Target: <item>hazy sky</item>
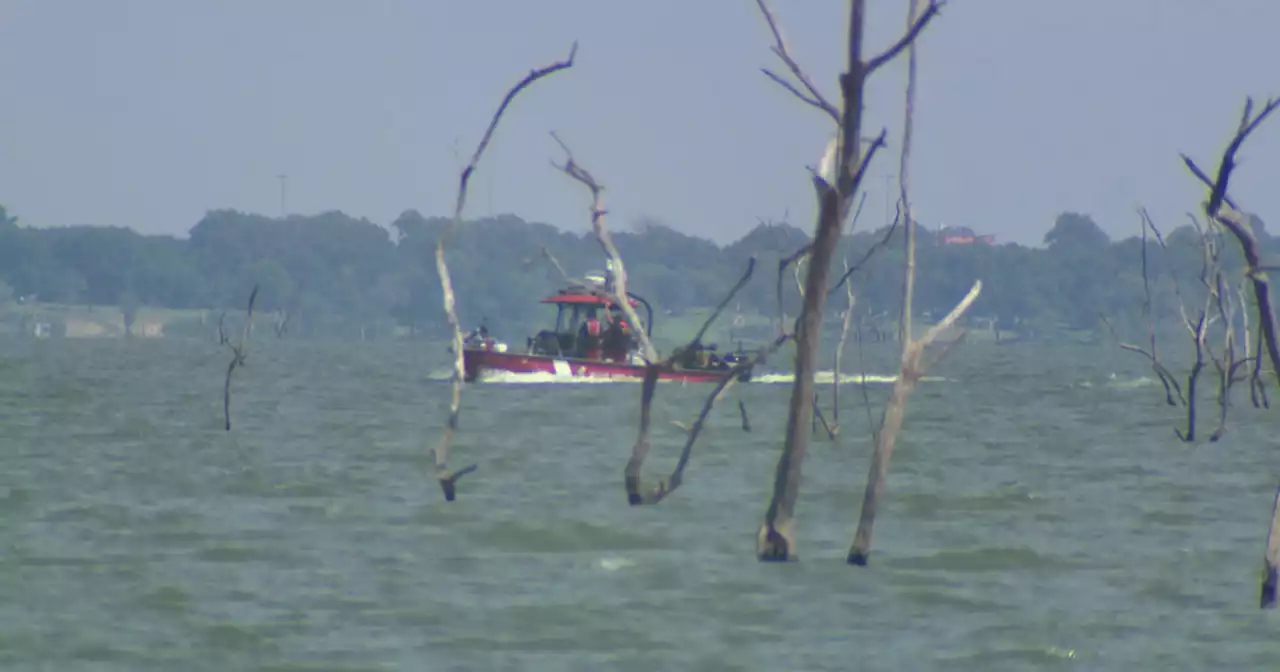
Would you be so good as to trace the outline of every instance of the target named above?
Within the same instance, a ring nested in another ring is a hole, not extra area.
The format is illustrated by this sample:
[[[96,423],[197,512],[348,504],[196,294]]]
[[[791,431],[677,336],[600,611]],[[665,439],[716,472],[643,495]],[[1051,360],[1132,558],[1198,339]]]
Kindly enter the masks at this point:
[[[722,242],[741,236],[762,218],[782,218],[810,230],[814,199],[804,166],[815,163],[831,128],[824,118],[763,77],[760,66],[778,67],[754,0],[505,0],[0,0],[0,201],[30,225],[102,224],[183,235],[209,209],[228,207],[277,215],[281,206],[278,174],[288,174],[288,210],[304,213],[336,208],[386,225],[407,207],[438,215],[451,210],[457,174],[505,90],[530,69],[566,56],[573,40],[580,41],[577,65],[527,91],[509,113],[475,180],[469,217],[506,212],[585,231],[587,195],[547,163],[560,154],[547,132],[555,128],[608,188],[607,201],[617,228],[647,216]],[[1088,212],[1115,237],[1136,232],[1135,205],[1146,204],[1169,230],[1203,195],[1177,158],[1185,150],[1210,167],[1229,138],[1245,96],[1280,95],[1280,1],[1276,0],[952,0],[921,40],[914,187],[917,214],[925,224],[967,225],[1005,240],[1037,244],[1059,211]],[[835,100],[848,3],[831,0],[773,0],[795,56]],[[1233,195],[1280,230],[1280,121],[1279,117],[1246,148]],[[868,182],[868,222],[883,218],[884,176],[895,172],[905,68],[900,63],[874,78],[867,107],[870,131],[887,124],[892,151],[878,158]],[[870,0],[870,40],[877,49],[897,38],[906,0]]]

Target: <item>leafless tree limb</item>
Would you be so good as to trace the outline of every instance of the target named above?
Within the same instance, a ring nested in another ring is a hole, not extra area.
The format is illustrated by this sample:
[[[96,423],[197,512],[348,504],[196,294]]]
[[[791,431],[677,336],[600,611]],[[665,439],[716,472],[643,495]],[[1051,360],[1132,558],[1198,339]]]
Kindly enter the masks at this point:
[[[603,187],[590,172],[576,162],[572,151],[556,133],[552,132],[552,137],[566,154],[565,163],[553,166],[589,189],[591,197],[590,211],[593,232],[614,269],[613,303],[620,306],[635,327],[634,333],[639,336],[647,365],[642,385],[640,423],[636,442],[624,471],[624,483],[630,505],[656,504],[680,486],[695,442],[710,411],[728,388],[735,384],[742,374],[760,363],[787,339],[781,335],[772,347],[762,351],[755,357],[732,367],[707,398],[701,413],[687,431],[686,442],[676,467],[669,477],[647,492],[641,486],[641,471],[650,446],[651,407],[659,374],[664,370],[668,370],[687,352],[699,346],[703,336],[753,274],[757,258],[751,257],[744,273],[686,346],[675,349],[667,359],[659,361],[659,353],[648,338],[644,325],[630,303],[626,288],[627,277],[624,262],[612,240],[605,219],[606,212],[602,204]],[[740,407],[744,417],[746,407]]]
[[[652,401],[658,376],[661,371],[670,368],[683,351],[694,346],[717,316],[718,310],[707,321],[688,345],[678,349],[666,360],[659,364],[650,364],[647,368],[642,388],[640,422],[637,439],[632,449],[632,455],[624,470],[624,482],[629,504],[633,506],[658,503],[682,484],[684,470],[690,458],[693,446],[709,413],[726,391],[738,381],[743,374],[761,364],[792,336],[785,333],[778,336],[772,344],[751,358],[732,367],[706,398],[700,416],[688,427],[686,442],[676,467],[670,476],[646,493],[641,483],[641,472],[650,447],[649,431]],[[726,305],[751,276],[756,261],[753,256],[749,261],[747,270],[720,306]],[[751,431],[745,407],[740,399],[739,406],[744,431]]]
[[[662,480],[653,488],[646,491],[641,487],[640,476],[641,467],[650,447],[650,431],[651,406],[660,368],[653,366],[648,367],[642,386],[641,415],[639,432],[625,471],[625,479],[629,504],[633,506],[656,504],[676,490],[683,482],[683,473],[690,459],[693,447],[711,410],[724,393],[739,380],[741,374],[761,364],[790,338],[789,334],[778,335],[771,344],[746,361],[735,365],[727,376],[720,380],[706,399],[699,415],[687,431],[686,441],[676,466],[668,478]],[[743,421],[744,431],[750,431],[749,422],[746,418],[745,406],[740,403],[739,408]]]
[[[1147,324],[1149,344],[1147,350],[1135,345],[1122,342],[1115,327],[1106,317],[1102,315],[1102,321],[1120,348],[1143,356],[1150,361],[1154,373],[1156,373],[1165,391],[1167,404],[1171,406],[1188,404],[1176,379],[1176,378],[1161,362],[1158,355],[1148,259],[1148,230],[1154,235],[1161,249],[1166,250],[1164,240],[1145,208],[1138,208],[1141,226],[1141,269],[1143,282],[1144,296],[1142,311]],[[1174,278],[1175,292],[1177,285],[1176,277]]]
[[[1189,443],[1196,441],[1199,421],[1198,409],[1200,376],[1210,364],[1217,376],[1218,423],[1209,436],[1210,442],[1215,442],[1225,435],[1233,385],[1243,379],[1239,372],[1252,361],[1247,337],[1242,357],[1238,346],[1236,301],[1221,260],[1223,241],[1220,227],[1203,225],[1196,216],[1187,214],[1197,236],[1196,243],[1201,259],[1197,280],[1205,295],[1195,310],[1189,309],[1177,275],[1170,276],[1179,317],[1190,338],[1194,353],[1194,360],[1185,380],[1185,387],[1180,385],[1158,357],[1150,286],[1151,282],[1147,254],[1147,230],[1153,233],[1161,252],[1168,252],[1168,246],[1145,208],[1138,208],[1142,229],[1141,267],[1144,291],[1143,311],[1147,326],[1149,346],[1145,349],[1121,342],[1112,323],[1103,319],[1119,347],[1142,355],[1150,361],[1166,390],[1166,402],[1170,405],[1182,405],[1186,413],[1186,430],[1174,428],[1174,433],[1181,441]],[[1221,350],[1215,348],[1209,337],[1216,324],[1221,332]]]
[[[813,417],[814,425],[813,430],[816,431],[816,427],[819,423],[830,440],[834,441],[836,437],[835,429],[829,424],[821,410],[818,393],[815,393],[813,408]]]
[[[903,50],[913,46],[919,35],[928,24],[938,13],[944,3],[943,0],[930,1],[923,12],[918,15],[914,21],[910,23],[906,32],[898,41],[882,54],[870,60],[868,64],[868,71],[872,72],[897,57]]]
[[[937,11],[938,4],[931,1],[924,12],[919,14],[919,0],[909,0],[907,16],[907,36],[902,43],[908,52],[908,71],[904,110],[904,127],[898,178],[906,255],[900,326],[903,346],[899,373],[882,417],[870,466],[856,534],[847,556],[848,564],[866,566],[870,552],[874,523],[884,491],[890,462],[897,434],[901,427],[909,395],[928,365],[923,362],[924,351],[945,330],[951,327],[968,309],[981,293],[982,281],[976,281],[970,291],[951,312],[917,339],[913,336],[912,319],[916,256],[916,223],[912,214],[909,193],[909,161],[913,126],[917,67],[914,37]],[[885,53],[887,57],[901,51],[903,47],[896,46]],[[942,352],[944,357],[958,342],[957,338]]]
[[[828,292],[829,295],[837,291],[848,282],[852,275],[862,269],[870,259],[889,244],[899,225],[902,213],[901,204],[899,201],[895,206],[895,214],[891,223],[885,230],[884,236],[867,250],[862,257],[852,267],[845,262],[845,272],[838,281]]]
[[[807,243],[793,253],[779,260],[775,289],[778,314],[778,325],[779,333],[785,333],[786,327],[786,313],[783,295],[783,280],[786,269],[794,263],[796,264],[809,253],[812,248],[812,243]]]
[[[1227,195],[1227,185],[1231,174],[1235,166],[1235,156],[1245,141],[1280,105],[1280,99],[1269,99],[1260,113],[1252,115],[1253,103],[1252,98],[1248,98],[1242,112],[1242,117],[1236,134],[1221,158],[1216,180],[1212,180],[1185,154],[1181,154],[1185,164],[1195,175],[1211,189],[1210,197],[1205,210],[1211,219],[1218,219],[1221,204],[1225,203],[1234,210],[1241,210]],[[1232,224],[1222,222],[1235,235],[1239,236]]]
[[[557,258],[543,245],[540,249],[540,254],[551,263],[558,272],[564,282],[571,283],[575,280],[566,271]]]
[[[778,23],[765,0],[757,0],[758,6],[772,34],[775,43],[770,49],[787,67],[792,74],[803,86],[808,93],[803,92],[780,76],[767,69],[762,69],[763,73],[802,101],[822,111],[836,123],[840,123],[840,113],[823,95],[790,54]]]
[[[282,339],[287,330],[292,314],[288,311],[282,309],[275,311],[275,316],[274,331],[278,339]]]
[[[1245,261],[1245,275],[1253,286],[1262,339],[1259,350],[1265,347],[1278,383],[1280,383],[1280,345],[1276,342],[1275,311],[1271,301],[1268,275],[1262,268],[1259,247],[1242,211],[1228,196],[1228,185],[1235,162],[1235,156],[1245,141],[1280,105],[1280,100],[1270,99],[1258,115],[1253,115],[1253,101],[1250,97],[1246,102],[1236,134],[1223,153],[1216,178],[1211,181],[1187,155],[1182,155],[1183,161],[1192,173],[1209,187],[1210,195],[1204,209],[1209,220],[1225,227],[1233,236],[1241,248]],[[1260,590],[1260,608],[1275,608],[1277,587],[1280,582],[1280,488],[1278,488],[1273,506],[1273,513],[1264,556],[1264,574]]]
[[[1101,316],[1101,320],[1108,329],[1119,348],[1142,355],[1151,362],[1152,368],[1162,382],[1166,395],[1167,404],[1173,406],[1187,404],[1176,379],[1152,352],[1139,346],[1127,343],[1121,341],[1115,328],[1108,318]]]
[[[851,0],[848,25],[847,68],[840,78],[842,99],[839,111],[839,130],[834,145],[829,144],[818,170],[811,176],[818,202],[817,224],[809,257],[804,300],[796,334],[795,380],[789,404],[786,437],[775,473],[773,493],[757,537],[757,557],[763,561],[783,561],[796,559],[795,509],[802,477],[802,465],[811,435],[811,425],[802,415],[811,412],[814,398],[814,379],[823,311],[828,294],[828,282],[831,261],[840,239],[843,223],[869,163],[883,143],[884,132],[862,152],[862,117],[866,79],[872,69],[863,57],[863,40],[866,0]],[[910,28],[903,42],[911,44],[923,26]],[[762,13],[772,27],[776,22],[761,2]],[[885,62],[894,55],[888,53],[881,62]]]
[[[833,399],[831,435],[833,439],[838,435],[841,427],[839,413],[840,406],[839,399],[842,371],[842,356],[856,306],[856,296],[850,283],[846,288],[847,304],[842,321],[841,333],[834,353],[833,372],[833,384],[832,395]],[[847,278],[849,271],[849,265],[847,259],[843,261]]]
[[[889,464],[897,433],[901,429],[907,398],[928,367],[922,361],[923,350],[935,340],[942,330],[949,328],[964,314],[980,294],[982,282],[977,280],[969,292],[943,320],[931,328],[920,338],[905,342],[900,372],[894,383],[888,404],[882,417],[868,477],[868,486],[864,495],[857,532],[847,558],[849,564],[865,566],[868,561],[875,518],[883,495]],[[950,347],[960,342],[959,338],[949,344]],[[949,346],[943,355],[951,350]]]
[[[571,178],[588,188],[591,196],[590,215],[594,234],[607,257],[614,265],[614,301],[624,312],[631,324],[635,326],[634,332],[639,337],[645,361],[652,365],[659,360],[659,353],[648,337],[646,326],[631,305],[627,289],[627,273],[621,256],[613,242],[605,221],[606,210],[604,209],[602,196],[604,189],[587,170],[575,162],[573,154],[565,142],[554,131],[550,134],[567,156],[562,165],[551,164]]]
[[[847,338],[856,305],[856,298],[851,284],[844,285],[851,274],[850,266],[846,257],[843,262],[845,272],[836,286],[845,285],[847,299],[847,307],[843,312],[841,333],[835,349],[833,365],[832,397],[833,401],[831,426],[828,427],[828,435],[831,440],[835,440],[840,431],[839,408],[839,395],[841,383],[842,355]],[[866,201],[867,194],[864,190],[855,209],[850,226],[850,231],[856,230],[857,223]]]
[[[747,268],[744,273],[713,312],[704,322],[691,341],[689,345],[694,346],[700,345],[702,338],[710,327],[719,317],[734,297],[746,284],[753,274],[756,263],[756,258],[753,254],[749,259]]]
[[[230,432],[231,426],[230,403],[230,392],[232,375],[235,369],[245,365],[248,357],[248,340],[252,327],[253,312],[259,287],[254,284],[248,303],[245,324],[239,342],[235,344],[230,343],[221,332],[221,320],[220,324],[220,335],[232,351],[232,357],[227,368],[224,385],[224,410],[225,430]]]
[[[451,400],[447,424],[441,439],[433,451],[437,478],[447,501],[454,501],[456,494],[456,480],[477,468],[474,464],[454,472],[448,468],[447,459],[453,432],[458,428],[462,387],[464,378],[464,343],[456,311],[456,302],[451,279],[445,256],[445,246],[461,225],[469,181],[490,142],[504,113],[518,94],[538,80],[573,66],[577,48],[575,41],[567,59],[530,72],[508,91],[490,121],[468,164],[461,171],[456,201],[452,221],[437,241],[435,256],[437,270],[441,280],[444,307],[453,333],[454,364],[451,383]]]

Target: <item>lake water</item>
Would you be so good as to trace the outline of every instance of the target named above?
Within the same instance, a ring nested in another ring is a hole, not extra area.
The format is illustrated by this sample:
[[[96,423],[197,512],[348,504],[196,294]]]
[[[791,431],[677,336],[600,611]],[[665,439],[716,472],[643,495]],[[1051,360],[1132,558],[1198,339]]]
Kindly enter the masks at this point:
[[[0,669],[13,670],[778,670],[1274,669],[1280,660],[1280,615],[1256,609],[1261,553],[1280,462],[1280,410],[1256,411],[1240,393],[1231,432],[1218,444],[1184,445],[1172,436],[1174,417],[1136,356],[1107,349],[964,344],[913,395],[867,569],[844,565],[866,477],[869,442],[860,386],[843,388],[844,437],[812,444],[799,510],[800,563],[760,564],[754,557],[755,532],[767,504],[785,418],[787,384],[752,383],[732,391],[696,450],[684,487],[656,507],[628,508],[621,476],[634,437],[638,384],[469,385],[453,464],[480,463],[451,505],[443,502],[427,451],[438,437],[447,385],[429,379],[441,366],[439,347],[410,344],[329,345],[262,339],[234,380],[233,431],[222,430],[221,387],[227,349],[195,341],[7,341],[0,344]],[[671,469],[683,433],[669,421],[690,422],[708,387],[661,385],[649,480]],[[866,346],[871,373],[892,374],[892,352]],[[740,431],[735,400],[741,397],[751,412],[754,432]],[[890,386],[868,385],[876,417]]]

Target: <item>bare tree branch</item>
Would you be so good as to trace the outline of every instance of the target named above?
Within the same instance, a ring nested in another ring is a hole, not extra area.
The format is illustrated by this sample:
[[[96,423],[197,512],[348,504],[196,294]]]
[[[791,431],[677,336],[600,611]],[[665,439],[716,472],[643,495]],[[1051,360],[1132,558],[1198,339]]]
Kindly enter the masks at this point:
[[[870,466],[856,534],[847,556],[848,564],[866,566],[869,556],[875,519],[885,487],[890,462],[909,396],[927,366],[922,360],[925,349],[964,314],[981,293],[982,283],[979,279],[964,298],[939,322],[931,327],[918,339],[913,337],[912,320],[916,249],[916,223],[912,214],[909,193],[909,164],[914,115],[917,64],[914,38],[937,10],[938,2],[931,2],[923,14],[918,14],[919,0],[908,0],[907,35],[902,42],[908,52],[908,70],[904,109],[904,129],[900,156],[899,187],[906,253],[900,327],[903,346],[899,373],[882,417]],[[956,338],[940,356],[944,356],[960,341]],[[890,56],[903,48],[895,47],[885,54]]]
[[[839,111],[839,132],[834,145],[829,144],[820,168],[812,177],[818,201],[818,213],[812,249],[809,254],[803,306],[797,322],[795,372],[789,407],[785,440],[775,473],[773,493],[757,536],[757,557],[763,561],[786,561],[796,559],[795,509],[802,477],[802,466],[811,435],[811,423],[804,415],[812,412],[814,401],[814,382],[823,310],[829,293],[828,284],[831,261],[841,237],[842,225],[870,161],[883,142],[884,133],[863,152],[861,131],[866,78],[872,70],[862,56],[866,0],[851,0],[848,24],[847,67],[839,79],[842,99]],[[776,29],[776,22],[762,2],[761,10],[770,26]],[[917,28],[904,42],[911,43],[919,32]]]
[[[1165,249],[1164,240],[1145,208],[1140,207],[1138,211],[1141,227],[1141,267],[1144,291],[1143,312],[1147,324],[1149,345],[1148,349],[1122,342],[1115,327],[1104,315],[1100,318],[1110,332],[1118,347],[1142,355],[1149,360],[1165,391],[1167,405],[1174,406],[1179,404],[1188,405],[1175,376],[1160,361],[1157,350],[1157,343],[1150,285],[1147,245],[1148,229],[1154,234],[1161,249]],[[1177,278],[1173,278],[1175,290],[1181,301]]]
[[[882,418],[868,476],[868,483],[863,500],[858,528],[847,558],[849,564],[865,566],[868,561],[875,519],[884,490],[890,461],[897,433],[901,428],[907,400],[915,385],[924,374],[926,367],[921,360],[925,348],[945,329],[950,327],[976,301],[983,284],[979,279],[960,303],[940,322],[930,329],[919,339],[905,342],[901,367]]]
[[[772,34],[775,44],[771,49],[783,62],[791,73],[804,87],[809,94],[804,93],[781,77],[767,69],[761,69],[764,74],[804,102],[824,112],[836,123],[840,123],[840,113],[823,95],[790,54],[777,21],[765,0],[757,0],[758,6]]]
[[[451,383],[451,400],[447,424],[440,441],[433,451],[437,478],[447,501],[454,501],[456,494],[456,480],[476,469],[476,464],[454,472],[448,468],[447,458],[453,432],[458,429],[462,386],[465,375],[464,364],[464,343],[456,311],[456,302],[451,279],[445,256],[445,246],[461,225],[469,181],[506,110],[519,93],[538,80],[573,66],[577,48],[575,41],[567,59],[529,73],[507,92],[491,120],[467,165],[461,171],[455,207],[451,223],[438,239],[435,254],[437,270],[441,280],[444,308],[453,332],[453,344],[454,364]]]
[[[613,242],[605,222],[606,211],[603,207],[603,188],[588,171],[575,162],[573,155],[566,143],[553,131],[551,135],[566,155],[565,162],[561,165],[551,164],[567,175],[588,188],[592,199],[590,207],[591,219],[594,234],[606,255],[614,266],[614,301],[624,312],[631,324],[636,325],[634,331],[640,340],[645,360],[650,364],[656,363],[660,356],[648,336],[646,326],[631,305],[627,289],[627,273],[621,256]]]
[[[832,407],[832,422],[828,430],[828,434],[831,440],[835,440],[840,431],[839,408],[839,395],[841,383],[842,355],[856,305],[856,298],[851,284],[846,286],[847,306],[843,312],[841,333],[833,356]],[[849,231],[856,230],[857,223],[866,201],[867,192],[863,191],[853,215]],[[845,272],[836,286],[842,286],[851,274],[847,257],[843,262]]]
[[[575,280],[566,271],[557,258],[543,245],[540,249],[540,254],[551,263],[558,272],[565,283],[571,283]]]
[[[1210,442],[1218,441],[1226,432],[1231,392],[1235,383],[1243,380],[1238,373],[1250,361],[1248,340],[1246,336],[1244,357],[1238,356],[1235,294],[1229,289],[1221,261],[1222,235],[1219,227],[1202,225],[1198,218],[1188,213],[1191,224],[1197,235],[1197,247],[1201,257],[1198,283],[1206,292],[1197,310],[1189,310],[1177,274],[1171,274],[1170,279],[1177,302],[1176,311],[1191,340],[1195,357],[1183,387],[1161,361],[1157,352],[1157,342],[1152,304],[1147,246],[1147,229],[1153,233],[1162,253],[1168,253],[1168,246],[1146,209],[1138,208],[1142,229],[1141,267],[1143,278],[1143,313],[1147,323],[1149,346],[1145,349],[1121,342],[1113,325],[1104,317],[1103,321],[1120,348],[1144,355],[1150,362],[1166,391],[1166,404],[1184,406],[1186,414],[1186,430],[1174,428],[1175,435],[1184,442],[1194,442],[1197,436],[1200,375],[1211,364],[1218,377],[1217,391],[1218,425],[1209,435]],[[1220,351],[1208,340],[1214,325],[1220,325],[1222,342]]]
[[[836,437],[835,429],[829,424],[821,410],[818,395],[815,391],[813,410],[813,419],[815,426],[812,430],[816,430],[816,425],[820,424],[830,440],[834,441]]]
[[[741,362],[732,367],[707,397],[700,415],[687,430],[687,439],[676,468],[668,478],[646,493],[641,483],[641,472],[650,447],[649,428],[652,401],[659,372],[670,368],[683,353],[696,346],[707,329],[719,315],[719,308],[704,324],[692,341],[683,347],[675,349],[670,357],[660,363],[650,363],[646,370],[641,397],[641,419],[636,442],[633,446],[632,455],[624,470],[624,485],[630,505],[656,504],[676,489],[683,481],[683,472],[706,417],[728,388],[735,384],[743,374],[761,364],[793,335],[784,332],[770,345],[745,362]],[[752,256],[742,277],[719,305],[722,309],[748,281],[755,266],[755,257]],[[744,431],[751,431],[745,407],[740,399],[739,406]]]
[[[868,71],[872,72],[894,59],[905,49],[913,45],[921,32],[938,13],[944,3],[944,0],[931,0],[925,10],[909,25],[905,34],[892,46],[882,54],[870,60],[868,64]]]
[[[1230,200],[1227,194],[1227,185],[1231,174],[1235,166],[1235,156],[1245,141],[1280,105],[1280,99],[1269,99],[1261,112],[1252,116],[1253,99],[1248,97],[1243,110],[1241,121],[1235,136],[1223,154],[1219,166],[1217,178],[1210,182],[1206,176],[1186,154],[1181,155],[1188,168],[1211,188],[1210,197],[1205,210],[1212,220],[1216,218],[1221,206],[1224,202],[1233,209],[1239,210],[1238,206]]]
[[[719,317],[734,297],[746,284],[753,274],[756,263],[756,256],[752,255],[748,261],[748,265],[744,273],[713,312],[704,322],[691,341],[689,345],[694,346],[700,345],[702,338],[710,327]]]
[[[649,429],[652,401],[655,391],[659,368],[654,366],[648,367],[643,383],[640,427],[631,457],[625,469],[625,480],[629,504],[633,506],[656,504],[676,490],[683,482],[683,474],[691,457],[693,447],[711,410],[724,393],[739,380],[741,374],[761,364],[790,338],[790,334],[783,334],[749,360],[735,365],[727,376],[720,380],[705,400],[700,413],[687,431],[686,440],[676,466],[668,478],[662,480],[652,489],[646,491],[641,487],[640,474],[643,462],[650,448]],[[743,423],[744,431],[750,431],[749,422],[746,418],[745,406],[740,402],[739,408]]]
[[[275,319],[274,330],[278,339],[282,339],[287,330],[292,314],[282,309],[275,311]]]
[[[225,431],[230,431],[231,427],[230,402],[230,392],[232,375],[235,369],[245,365],[248,357],[248,339],[252,329],[252,322],[254,307],[259,288],[255,283],[251,293],[247,307],[245,324],[239,341],[236,345],[230,343],[221,332],[221,320],[220,324],[220,337],[228,344],[232,351],[232,357],[227,368],[224,385],[224,409]]]
[[[636,329],[647,361],[646,373],[642,383],[640,423],[636,442],[624,471],[624,483],[630,505],[656,504],[680,486],[695,443],[707,416],[726,390],[738,381],[742,374],[757,365],[784,343],[789,336],[780,336],[774,345],[758,353],[756,357],[733,366],[704,402],[702,412],[687,431],[686,442],[675,470],[652,490],[645,492],[641,484],[641,470],[650,448],[651,405],[660,371],[671,368],[676,361],[690,350],[699,347],[703,336],[753,274],[757,259],[752,255],[743,274],[688,344],[675,350],[666,360],[659,361],[658,352],[647,337],[645,326],[630,303],[626,287],[627,276],[624,262],[612,240],[605,221],[606,212],[602,204],[602,193],[604,189],[591,173],[575,161],[572,151],[556,133],[551,133],[566,155],[564,163],[556,167],[574,180],[587,187],[591,195],[591,221],[594,234],[614,268],[613,303],[620,306]],[[745,428],[749,431],[744,406],[740,406]]]
[[[1145,350],[1139,346],[1123,342],[1119,338],[1118,334],[1109,319],[1104,316],[1100,316],[1103,323],[1108,329],[1119,348],[1142,355],[1151,362],[1153,370],[1161,381],[1165,389],[1167,404],[1171,406],[1175,406],[1180,404],[1185,405],[1186,401],[1176,379],[1150,350]],[[1175,393],[1177,397],[1176,402],[1174,397]]]
[[[842,373],[842,356],[856,306],[856,297],[851,284],[846,286],[847,306],[843,314],[841,333],[834,353],[832,397],[833,397],[832,422],[833,426],[831,432],[832,437],[838,436],[841,427],[839,413],[840,406],[839,397]],[[847,277],[849,273],[849,265],[846,258],[844,265]]]
[[[812,243],[807,243],[795,252],[779,260],[776,282],[776,299],[779,315],[779,329],[783,331],[786,320],[786,315],[783,297],[783,279],[786,269],[794,263],[797,264],[808,255],[812,248]]]
[[[845,272],[838,281],[828,292],[828,294],[834,293],[848,281],[852,275],[862,269],[869,260],[888,245],[897,229],[902,215],[901,202],[897,202],[895,206],[895,214],[891,223],[885,230],[884,236],[867,250],[862,257],[852,267],[845,263]]]
[[[1245,141],[1280,104],[1280,100],[1271,99],[1256,116],[1252,114],[1253,102],[1250,97],[1245,104],[1236,134],[1223,153],[1216,178],[1211,180],[1183,153],[1182,158],[1192,173],[1209,187],[1210,195],[1205,207],[1205,213],[1209,220],[1225,227],[1234,237],[1241,249],[1245,260],[1245,275],[1253,286],[1261,333],[1260,351],[1264,346],[1280,384],[1280,346],[1277,342],[1275,323],[1275,311],[1271,301],[1268,275],[1262,268],[1259,247],[1242,211],[1228,196],[1229,181],[1235,165],[1235,156]],[[1280,490],[1278,488],[1264,555],[1264,575],[1260,589],[1260,608],[1275,608],[1277,587],[1280,582]]]

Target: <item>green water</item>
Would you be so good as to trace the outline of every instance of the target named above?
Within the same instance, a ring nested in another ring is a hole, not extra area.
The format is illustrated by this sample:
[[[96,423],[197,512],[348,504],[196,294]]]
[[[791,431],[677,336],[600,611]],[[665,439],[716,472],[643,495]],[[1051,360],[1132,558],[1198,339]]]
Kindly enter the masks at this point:
[[[1274,669],[1280,657],[1279,616],[1256,609],[1259,564],[1280,458],[1280,411],[1256,412],[1240,394],[1231,433],[1220,443],[1186,446],[1172,435],[1173,412],[1142,378],[1141,359],[1107,350],[965,344],[913,396],[868,569],[845,566],[867,469],[866,420],[858,385],[844,390],[845,439],[812,445],[799,512],[800,563],[767,566],[754,560],[754,536],[767,502],[785,414],[787,385],[751,384],[739,389],[752,415],[753,433],[740,431],[734,397],[717,412],[679,491],[655,508],[628,508],[621,482],[636,417],[637,384],[469,386],[454,464],[479,463],[452,505],[442,501],[426,450],[437,438],[447,386],[428,380],[440,358],[413,344],[317,345],[264,340],[235,380],[233,432],[223,432],[220,393],[227,351],[194,341],[7,341],[0,344],[0,670],[780,670]],[[681,432],[670,420],[689,422],[707,387],[663,385],[658,392],[657,439],[647,467],[651,478],[672,467]],[[891,351],[868,351],[870,373],[890,374]],[[889,385],[871,384],[868,393],[878,408]]]

